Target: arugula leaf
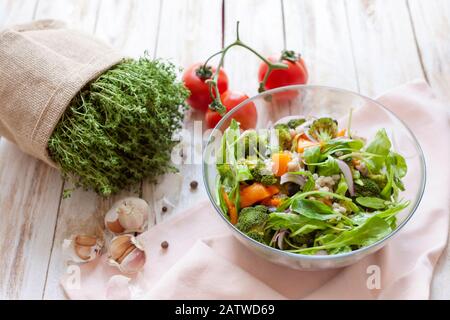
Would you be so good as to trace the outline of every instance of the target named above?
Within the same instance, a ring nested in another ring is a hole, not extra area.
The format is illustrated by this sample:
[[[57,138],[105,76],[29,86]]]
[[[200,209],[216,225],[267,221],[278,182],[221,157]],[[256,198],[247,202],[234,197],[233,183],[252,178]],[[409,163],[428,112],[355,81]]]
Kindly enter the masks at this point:
[[[357,203],[367,208],[376,209],[382,209],[386,208],[387,205],[385,200],[383,199],[378,198],[374,197],[357,197],[356,200]]]
[[[343,232],[334,239],[320,246],[309,248],[294,250],[291,252],[304,253],[313,253],[319,250],[326,250],[339,248],[356,245],[357,246],[368,246],[387,236],[391,231],[391,226],[384,220],[377,216],[372,216],[366,220],[363,224],[353,229]]]
[[[322,152],[324,156],[328,156],[338,151],[343,151],[354,152],[358,151],[362,149],[365,143],[361,140],[342,138],[336,138],[328,141],[322,146]]]
[[[341,246],[343,247],[333,248],[335,249],[330,249],[328,253],[331,255],[340,254],[345,253],[353,251],[352,250],[350,246]]]
[[[374,154],[381,157],[373,157],[367,160],[367,163],[371,172],[378,172],[382,168],[387,156],[388,156],[391,147],[391,143],[386,133],[385,129],[380,129],[376,134],[374,138],[367,146],[365,151],[369,153]]]
[[[393,220],[391,219],[395,218],[396,214],[404,209],[409,206],[410,202],[408,201],[395,204],[386,209],[381,211],[379,210],[371,213],[367,212],[361,212],[351,218],[353,222],[358,225],[362,225],[367,219],[373,216],[377,216],[383,219],[390,224],[393,231],[396,227],[395,223],[395,219]]]
[[[321,202],[316,200],[300,199],[295,199],[291,205],[291,210],[311,219],[319,220],[323,221],[338,217],[341,215],[335,212],[328,206]]]
[[[396,204],[388,208],[383,211],[377,211],[376,214],[378,216],[381,218],[386,219],[396,215],[399,212],[406,208],[410,205],[410,201],[405,201]]]

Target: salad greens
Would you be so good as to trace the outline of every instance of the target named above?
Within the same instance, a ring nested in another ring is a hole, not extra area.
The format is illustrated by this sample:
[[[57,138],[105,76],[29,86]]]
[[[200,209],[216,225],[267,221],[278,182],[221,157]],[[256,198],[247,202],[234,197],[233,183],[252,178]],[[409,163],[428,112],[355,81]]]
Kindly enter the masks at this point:
[[[299,117],[259,132],[255,130],[240,131],[239,123],[233,120],[223,135],[217,163],[218,174],[217,187],[217,201],[224,214],[239,230],[258,242],[283,250],[299,254],[337,254],[351,251],[371,244],[385,237],[396,228],[396,215],[409,205],[409,201],[399,200],[399,193],[405,189],[401,179],[408,173],[405,159],[392,149],[392,144],[385,130],[379,130],[369,142],[350,133],[349,128],[339,131],[338,122],[331,118],[306,119]]]

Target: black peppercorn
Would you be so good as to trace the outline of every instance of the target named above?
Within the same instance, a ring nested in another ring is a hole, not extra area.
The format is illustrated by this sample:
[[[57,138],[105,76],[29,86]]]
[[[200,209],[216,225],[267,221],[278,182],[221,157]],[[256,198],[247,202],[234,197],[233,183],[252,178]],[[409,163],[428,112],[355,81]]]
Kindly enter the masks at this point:
[[[168,208],[165,206],[162,207],[162,212],[167,212]]]
[[[195,181],[191,181],[190,185],[191,189],[196,189],[198,186],[198,182],[194,180]]]

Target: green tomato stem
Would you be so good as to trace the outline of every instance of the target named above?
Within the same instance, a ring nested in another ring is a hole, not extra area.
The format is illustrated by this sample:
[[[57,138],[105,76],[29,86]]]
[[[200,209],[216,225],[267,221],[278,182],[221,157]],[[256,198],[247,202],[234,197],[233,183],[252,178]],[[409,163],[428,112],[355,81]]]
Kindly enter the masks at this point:
[[[232,43],[223,48],[221,51],[217,52],[208,58],[202,66],[206,68],[209,61],[216,56],[220,55],[220,59],[216,69],[211,79],[209,79],[205,82],[209,85],[209,92],[211,97],[213,101],[209,106],[209,108],[218,112],[222,117],[225,113],[226,109],[221,100],[218,85],[218,78],[220,70],[223,67],[226,54],[231,47],[239,46],[246,49],[254,54],[268,66],[268,69],[263,79],[259,84],[258,92],[263,92],[265,89],[265,85],[267,81],[268,77],[272,70],[281,69],[287,69],[289,65],[279,62],[273,63],[267,59],[258,52],[251,47],[244,43],[240,40],[239,29],[239,21],[237,21],[236,30],[236,40]]]

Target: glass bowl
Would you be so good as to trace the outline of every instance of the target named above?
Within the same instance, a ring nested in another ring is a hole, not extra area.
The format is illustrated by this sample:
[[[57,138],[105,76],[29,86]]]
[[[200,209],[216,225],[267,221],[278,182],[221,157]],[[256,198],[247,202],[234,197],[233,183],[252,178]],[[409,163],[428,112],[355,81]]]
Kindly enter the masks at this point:
[[[302,270],[317,270],[343,267],[354,263],[383,247],[394,235],[400,231],[411,218],[418,206],[424,190],[426,173],[423,153],[411,130],[398,118],[380,103],[356,93],[340,89],[322,86],[302,85],[297,85],[274,89],[255,96],[245,101],[224,116],[213,130],[207,142],[203,157],[203,176],[206,189],[210,200],[217,213],[230,228],[237,239],[251,250],[270,261],[274,263]],[[222,212],[216,198],[216,186],[218,174],[215,164],[214,150],[218,150],[221,135],[228,126],[232,117],[237,112],[241,113],[253,112],[256,107],[257,121],[255,129],[265,129],[283,118],[291,116],[317,117],[328,116],[338,120],[340,127],[347,127],[340,125],[346,122],[352,108],[352,132],[359,136],[371,139],[378,129],[385,128],[391,140],[393,149],[404,156],[408,166],[408,172],[404,179],[405,191],[401,193],[399,197],[411,201],[410,205],[405,209],[397,214],[397,227],[392,233],[375,243],[351,252],[333,255],[303,255],[282,251],[265,245],[250,238],[233,226]]]

